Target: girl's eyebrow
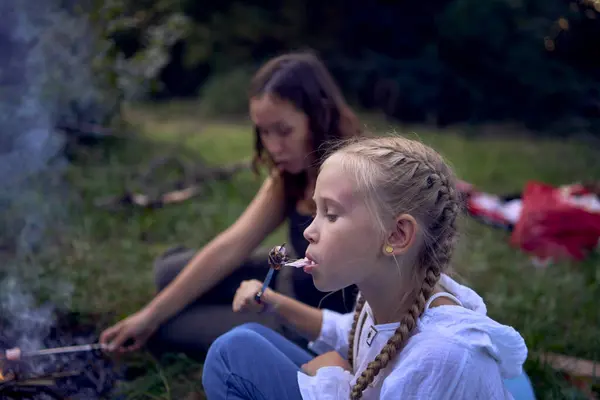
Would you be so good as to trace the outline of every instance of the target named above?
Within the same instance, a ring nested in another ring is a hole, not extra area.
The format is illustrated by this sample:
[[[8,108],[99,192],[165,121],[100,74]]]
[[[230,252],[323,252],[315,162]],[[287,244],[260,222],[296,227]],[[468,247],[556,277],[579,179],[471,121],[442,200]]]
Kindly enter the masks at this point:
[[[320,197],[320,198],[325,204],[329,204],[332,205],[337,208],[343,209],[344,207],[341,203],[337,201],[330,197]],[[313,195],[313,201],[317,202],[316,201],[315,197]]]

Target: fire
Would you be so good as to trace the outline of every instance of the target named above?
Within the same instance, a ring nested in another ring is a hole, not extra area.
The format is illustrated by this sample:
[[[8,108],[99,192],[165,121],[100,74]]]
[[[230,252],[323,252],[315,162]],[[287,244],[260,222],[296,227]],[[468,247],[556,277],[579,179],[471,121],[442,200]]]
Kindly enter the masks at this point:
[[[9,371],[9,372],[4,373],[4,372],[0,363],[0,383],[3,382],[10,381],[14,380],[15,377],[13,373]]]
[[[0,383],[2,382],[9,381],[13,379],[13,374],[9,371],[5,372],[4,370],[6,366],[4,362],[4,360],[0,360]]]

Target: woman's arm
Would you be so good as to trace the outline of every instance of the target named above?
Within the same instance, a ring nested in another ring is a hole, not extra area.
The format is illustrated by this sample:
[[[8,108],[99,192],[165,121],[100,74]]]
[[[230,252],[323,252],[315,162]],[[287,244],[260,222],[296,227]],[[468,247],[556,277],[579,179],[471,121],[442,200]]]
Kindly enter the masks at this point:
[[[232,226],[220,234],[198,252],[195,256],[170,284],[157,295],[146,307],[152,316],[153,322],[158,325],[173,316],[195,299],[213,287],[221,280],[233,272],[254,249],[272,232],[282,223],[285,217],[283,183],[279,177],[270,176],[265,181],[255,197],[244,212]]]
[[[286,324],[294,329],[310,341],[314,341],[320,336],[323,319],[323,311],[314,307],[312,307],[299,301],[269,289],[263,294],[262,301],[269,305],[279,317],[283,319]]]

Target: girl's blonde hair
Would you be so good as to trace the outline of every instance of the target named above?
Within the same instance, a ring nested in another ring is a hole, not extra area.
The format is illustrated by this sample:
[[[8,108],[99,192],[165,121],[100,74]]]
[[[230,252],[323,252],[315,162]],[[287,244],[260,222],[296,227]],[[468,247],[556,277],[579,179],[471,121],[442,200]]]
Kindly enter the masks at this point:
[[[339,160],[343,169],[354,177],[359,191],[363,194],[369,208],[382,230],[382,240],[385,232],[393,228],[399,215],[407,213],[413,216],[418,222],[422,239],[416,253],[416,260],[409,265],[403,265],[403,272],[409,272],[415,284],[415,290],[409,294],[415,301],[400,321],[400,325],[379,354],[368,366],[358,379],[351,393],[351,399],[359,399],[364,391],[377,375],[404,346],[424,309],[426,302],[432,294],[441,274],[448,269],[457,235],[456,220],[460,210],[460,201],[455,185],[455,178],[451,169],[439,154],[431,148],[417,141],[394,136],[390,137],[359,138],[344,142],[330,157]],[[359,316],[366,300],[360,295],[355,310],[354,320],[349,339],[348,362],[353,366],[353,344]]]

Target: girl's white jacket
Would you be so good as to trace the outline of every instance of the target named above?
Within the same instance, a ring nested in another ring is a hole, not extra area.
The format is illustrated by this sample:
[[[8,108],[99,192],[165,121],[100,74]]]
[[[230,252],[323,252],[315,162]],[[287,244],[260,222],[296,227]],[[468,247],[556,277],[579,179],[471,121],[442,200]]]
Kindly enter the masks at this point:
[[[363,392],[363,400],[424,399],[513,399],[505,388],[502,380],[520,375],[527,356],[527,348],[521,335],[511,327],[499,323],[486,316],[487,310],[481,297],[471,289],[456,282],[446,275],[442,275],[440,284],[462,303],[462,307],[446,305],[426,309],[419,321],[416,330],[405,346],[377,376],[373,384]],[[354,358],[355,374],[348,372],[339,367],[322,367],[314,377],[298,372],[298,382],[302,398],[306,400],[330,400],[349,399],[351,389],[369,362],[373,361],[397,327],[398,323],[375,325],[368,302],[359,317],[359,326],[365,321],[361,333],[358,328],[355,337]],[[347,356],[349,334],[353,320],[353,313],[341,314],[324,309],[323,323],[319,337],[310,347],[319,354],[334,349],[343,356]]]

